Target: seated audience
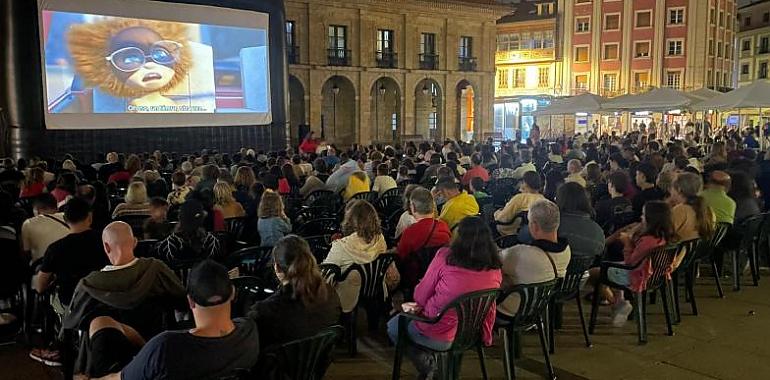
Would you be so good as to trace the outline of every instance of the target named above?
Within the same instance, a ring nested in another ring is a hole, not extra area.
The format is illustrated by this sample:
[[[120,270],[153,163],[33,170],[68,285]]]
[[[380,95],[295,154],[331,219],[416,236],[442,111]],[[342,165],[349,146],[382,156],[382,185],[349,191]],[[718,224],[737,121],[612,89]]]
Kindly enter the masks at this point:
[[[70,233],[69,227],[64,218],[64,213],[58,211],[56,199],[50,194],[42,194],[33,201],[33,208],[35,216],[24,221],[21,231],[22,245],[23,250],[29,257],[31,263],[42,258],[50,244],[66,236]]]
[[[656,182],[658,174],[657,169],[652,165],[648,163],[641,163],[636,168],[635,181],[640,190],[634,197],[632,200],[632,207],[635,214],[641,218],[643,205],[648,201],[663,200],[665,195],[664,191],[657,187]]]
[[[499,288],[501,283],[501,263],[489,227],[479,217],[468,217],[459,222],[456,233],[449,247],[440,249],[430,264],[426,273],[415,289],[414,294],[414,301],[401,305],[404,312],[422,315],[428,318],[435,318],[450,302],[463,295],[475,291]],[[443,351],[449,348],[454,340],[457,326],[457,318],[448,313],[437,324],[429,324],[416,321],[410,322],[407,330],[411,340],[431,349]],[[407,354],[423,379],[432,379],[437,366],[431,354],[412,346]],[[481,341],[486,346],[492,345],[493,329],[496,310],[493,304],[483,323]],[[387,323],[387,330],[391,341],[395,343],[398,338],[399,317],[395,316]]]
[[[484,190],[485,187],[484,182],[480,177],[475,177],[470,180],[469,189],[472,194],[477,201],[484,198],[488,198],[489,196]]]
[[[421,186],[414,184],[410,184],[405,187],[402,198],[402,202],[404,210],[399,219],[396,228],[395,234],[395,238],[399,238],[405,229],[416,222],[415,218],[412,214],[410,208],[410,198],[413,191],[417,189],[421,188]]]
[[[283,200],[278,193],[268,190],[263,193],[258,210],[258,229],[261,240],[261,246],[270,247],[274,246],[279,240],[291,232],[292,228],[291,222],[284,212]]]
[[[706,205],[712,210],[716,217],[716,222],[733,224],[735,218],[736,202],[726,194],[731,185],[731,178],[729,174],[723,171],[713,171],[708,177],[704,190],[699,194],[704,200]]]
[[[464,218],[470,216],[476,216],[479,211],[479,207],[474,197],[465,191],[460,191],[453,178],[443,177],[436,184],[434,191],[437,197],[442,197],[445,201],[442,207],[439,219],[444,220],[451,230]]]
[[[186,199],[188,194],[192,191],[192,187],[188,186],[187,181],[187,176],[181,171],[177,171],[172,174],[172,191],[167,195],[167,200],[170,205],[179,205],[183,203]]]
[[[480,154],[477,153],[471,156],[472,167],[466,171],[462,178],[462,182],[463,186],[467,187],[469,185],[472,178],[481,178],[484,182],[488,182],[490,177],[488,172],[486,168],[482,165],[482,158]]]
[[[323,263],[336,264],[343,272],[354,264],[366,264],[375,260],[378,256],[386,251],[387,247],[384,236],[382,235],[380,221],[376,211],[372,205],[363,200],[352,200],[347,204],[342,225],[342,232],[344,236],[340,239],[333,241],[328,255]],[[350,312],[357,304],[361,280],[357,272],[352,272],[346,280],[337,284],[336,289],[340,299],[343,312]]]
[[[728,194],[736,204],[734,221],[737,224],[744,220],[761,212],[756,194],[755,185],[753,179],[743,172],[737,171],[731,173],[731,186]]]
[[[206,231],[203,226],[207,215],[202,204],[197,200],[191,199],[183,203],[179,212],[179,222],[174,231],[168,236],[157,244],[155,248],[156,252],[155,256],[162,259],[167,262],[172,262],[178,260],[185,260],[211,258],[220,257],[222,253],[219,239],[211,233]]]
[[[698,238],[708,238],[714,233],[716,218],[713,212],[708,206],[704,198],[699,195],[702,190],[703,182],[701,176],[691,173],[680,173],[671,184],[669,191],[671,195],[669,204],[673,204],[671,213],[674,231],[672,241],[680,242]],[[680,255],[674,262],[674,268],[678,267],[684,255]]]
[[[173,226],[168,222],[167,217],[169,206],[168,202],[164,198],[157,197],[150,199],[150,216],[144,223],[142,231],[145,239],[153,239],[158,240],[163,239],[169,235],[173,230]]]
[[[36,197],[40,195],[47,190],[44,175],[45,175],[45,171],[38,167],[34,167],[29,169],[29,171],[23,183],[19,197],[24,198],[29,198]]]
[[[500,234],[504,236],[515,234],[519,227],[519,223],[513,223],[519,214],[524,211],[528,211],[530,205],[536,201],[544,198],[540,192],[542,185],[540,175],[536,172],[525,172],[519,186],[520,192],[512,197],[506,204],[503,209],[495,210],[494,217],[495,221],[506,224],[498,224],[497,229]]]
[[[398,186],[395,180],[390,176],[390,172],[389,168],[387,164],[381,164],[377,166],[377,176],[375,177],[373,186],[371,191],[376,191],[381,195],[385,192],[394,188],[397,188]]]
[[[224,182],[217,182],[214,186],[213,190],[215,203],[214,204],[214,208],[221,211],[223,219],[242,217],[246,215],[245,211],[242,205],[236,201],[233,195],[233,188],[228,184]]]
[[[503,283],[504,288],[522,284],[538,283],[564,277],[571,257],[570,247],[566,239],[558,237],[558,230],[560,222],[559,207],[547,199],[540,199],[535,201],[530,205],[528,214],[529,222],[528,228],[533,240],[531,244],[520,244],[503,250],[500,255],[502,263]],[[508,316],[513,316],[517,313],[519,306],[519,294],[512,294],[503,302],[499,306],[499,311]]]
[[[609,199],[600,200],[596,205],[596,222],[604,228],[613,227],[616,229],[624,226],[615,226],[618,216],[627,212],[632,211],[632,207],[631,203],[624,195],[628,186],[630,186],[628,178],[625,172],[618,170],[611,173],[608,178],[607,187],[610,197]]]
[[[231,302],[235,296],[235,291],[224,266],[207,259],[192,269],[187,288],[187,298],[196,326],[190,330],[166,331],[147,341],[129,324],[120,322],[108,316],[98,316],[91,321],[88,331],[91,348],[91,360],[87,371],[90,376],[108,379],[160,379],[225,378],[239,374],[244,370],[254,367],[259,357],[260,349],[260,338],[256,324],[250,319],[231,320]]]
[[[568,174],[564,181],[565,183],[574,182],[584,187],[588,185],[582,175],[583,167],[581,161],[577,159],[572,159],[568,161],[567,168]]]
[[[366,192],[370,191],[370,183],[369,179],[364,171],[358,171],[352,172],[348,179],[348,183],[344,190],[343,197],[345,201],[349,200],[355,195],[359,193]]]
[[[146,188],[143,182],[136,181],[131,183],[128,187],[124,203],[119,204],[114,210],[112,214],[113,220],[123,216],[143,215],[148,216],[150,215],[150,206]]]

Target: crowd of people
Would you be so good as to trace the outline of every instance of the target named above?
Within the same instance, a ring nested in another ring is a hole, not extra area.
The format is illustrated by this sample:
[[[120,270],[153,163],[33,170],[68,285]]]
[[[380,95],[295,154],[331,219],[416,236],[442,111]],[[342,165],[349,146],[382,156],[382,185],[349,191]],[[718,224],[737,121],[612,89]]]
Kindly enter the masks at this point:
[[[382,255],[396,255],[381,284],[394,312],[417,313],[432,317],[458,296],[477,290],[543,282],[563,277],[572,257],[583,256],[640,266],[633,270],[612,270],[607,274],[612,281],[634,291],[642,291],[651,272],[646,254],[659,246],[712,236],[718,222],[737,226],[770,204],[770,153],[761,156],[743,143],[751,134],[724,133],[702,141],[700,137],[664,140],[637,131],[624,136],[581,134],[550,141],[464,143],[451,140],[388,146],[352,146],[347,149],[304,141],[300,148],[269,152],[244,148],[232,154],[206,150],[186,155],[159,152],[135,154],[107,153],[104,162],[90,163],[68,155],[62,159],[5,159],[0,174],[0,238],[4,246],[0,297],[11,298],[22,285],[50,298],[50,314],[60,316],[62,328],[84,331],[76,370],[93,378],[185,378],[227,375],[246,368],[271,370],[258,364],[270,347],[318,333],[357,307],[362,278],[356,274],[328,285],[319,267],[332,265],[344,272],[350,267],[370,263]],[[223,241],[232,220],[239,220],[249,245],[271,247],[271,274],[277,285],[273,295],[252,305],[249,313],[233,320],[233,241]],[[297,214],[315,194],[326,192],[339,197],[338,210],[324,210],[341,221],[327,251],[320,254],[305,241]],[[454,338],[457,319],[448,315],[439,324],[410,323],[409,338],[427,349],[446,350]],[[633,308],[622,291],[603,289],[601,302],[612,306],[612,326],[624,326]],[[516,315],[519,301],[514,294],[491,310],[482,328],[483,344],[491,345],[496,314]],[[33,349],[29,356],[48,365],[61,365],[61,344],[55,334],[47,334],[45,346]],[[169,309],[193,314],[194,328],[164,332],[166,314],[159,311]],[[431,378],[436,362],[426,349],[409,352],[422,378]],[[376,201],[392,194],[399,194],[403,208],[387,209]],[[180,261],[197,263],[186,278],[180,278],[171,268]],[[0,315],[0,324],[14,324],[19,316],[10,308]],[[387,333],[394,342],[399,337],[396,316],[387,323]],[[589,283],[597,283],[600,272],[594,268],[586,274]],[[138,258],[137,240],[153,242]],[[674,271],[684,258],[677,257],[669,271]]]

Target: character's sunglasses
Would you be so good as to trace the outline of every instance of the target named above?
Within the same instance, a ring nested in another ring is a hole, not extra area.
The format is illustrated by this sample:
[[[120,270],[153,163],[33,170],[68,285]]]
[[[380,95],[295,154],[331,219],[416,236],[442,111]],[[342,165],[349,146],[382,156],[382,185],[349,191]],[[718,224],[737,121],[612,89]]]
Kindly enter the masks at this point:
[[[147,61],[147,58],[158,64],[165,65],[170,65],[174,63],[178,60],[182,44],[174,41],[163,40],[155,43],[149,48],[149,54],[145,54],[143,49],[136,47],[126,47],[117,50],[105,58],[108,61],[118,70],[125,72],[131,72],[139,70]]]

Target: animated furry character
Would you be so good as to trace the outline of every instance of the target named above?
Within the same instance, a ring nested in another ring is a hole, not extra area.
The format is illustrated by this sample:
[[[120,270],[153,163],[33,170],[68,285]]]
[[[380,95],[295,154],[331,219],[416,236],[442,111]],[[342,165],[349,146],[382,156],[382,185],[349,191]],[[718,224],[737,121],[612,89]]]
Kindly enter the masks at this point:
[[[169,22],[116,18],[88,24],[73,25],[68,32],[68,45],[75,69],[88,86],[94,86],[113,96],[130,99],[129,112],[154,112],[148,107],[167,106],[174,106],[175,102],[161,94],[177,85],[184,80],[192,65],[192,59],[188,43],[187,28],[184,24]],[[173,112],[173,109],[166,109],[162,112]]]

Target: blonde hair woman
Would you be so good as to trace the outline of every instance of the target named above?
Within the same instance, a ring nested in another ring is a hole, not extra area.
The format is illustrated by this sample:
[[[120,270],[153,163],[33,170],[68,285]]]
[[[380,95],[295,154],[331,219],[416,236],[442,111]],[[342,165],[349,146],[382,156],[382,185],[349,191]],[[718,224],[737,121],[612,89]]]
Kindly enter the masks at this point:
[[[217,182],[213,188],[215,204],[214,208],[221,210],[222,214],[225,219],[245,216],[245,211],[241,204],[237,202],[233,196],[233,189],[227,182]]]
[[[123,216],[130,215],[143,215],[150,216],[150,207],[145,184],[143,182],[137,181],[130,184],[127,190],[124,203],[118,205],[114,210],[112,215],[113,219]]]
[[[258,210],[258,229],[262,246],[273,246],[282,238],[291,232],[292,227],[289,218],[285,215],[283,201],[279,194],[271,190],[266,190],[262,195]]]

